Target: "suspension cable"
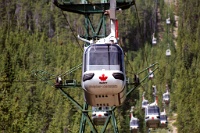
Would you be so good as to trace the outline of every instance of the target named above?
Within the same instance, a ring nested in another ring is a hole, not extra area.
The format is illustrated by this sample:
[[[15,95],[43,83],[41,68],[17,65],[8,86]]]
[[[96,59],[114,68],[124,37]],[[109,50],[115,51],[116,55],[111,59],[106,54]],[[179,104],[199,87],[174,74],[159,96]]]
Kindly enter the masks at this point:
[[[141,29],[140,18],[139,19],[138,11],[136,3],[133,5],[135,6],[137,21],[138,19],[139,30],[140,28]],[[141,37],[144,37],[143,32],[141,32],[141,30],[140,31],[139,33]]]
[[[83,53],[83,49],[80,44],[71,26],[66,16],[62,10],[61,9],[62,14],[66,20],[67,23],[70,28],[71,31],[76,41],[79,46],[79,47]]]
[[[138,22],[139,28],[140,29],[143,29],[141,27],[140,19],[138,13],[138,11],[137,6],[135,1],[134,7],[135,5],[136,14]],[[148,64],[149,64],[147,58],[147,54],[144,52],[143,54],[145,59],[147,63]],[[143,32],[140,31],[142,30],[140,30],[139,35],[140,33],[141,38],[144,38],[144,36]]]

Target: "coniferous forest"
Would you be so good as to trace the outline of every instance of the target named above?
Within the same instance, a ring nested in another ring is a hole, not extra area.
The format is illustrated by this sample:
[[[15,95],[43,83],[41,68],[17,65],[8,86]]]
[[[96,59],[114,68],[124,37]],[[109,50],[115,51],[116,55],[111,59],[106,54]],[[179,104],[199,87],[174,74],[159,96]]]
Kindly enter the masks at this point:
[[[80,84],[82,70],[80,68],[70,74],[66,74],[70,70],[82,63],[83,49],[84,43],[76,38],[78,34],[84,34],[84,17],[79,14],[64,12],[64,17],[62,11],[53,4],[53,0],[0,0],[0,132],[5,133],[75,133],[79,132],[81,113],[60,91],[54,88],[50,82],[55,82],[56,76],[64,73],[66,79],[76,79]],[[166,108],[167,113],[169,120],[175,119],[174,127],[175,125],[179,133],[200,133],[200,102],[200,98],[199,94],[200,90],[200,68],[200,45],[200,0],[178,0],[174,1],[154,0],[136,0],[136,5],[126,10],[117,13],[117,18],[119,22],[119,41],[125,53],[126,75],[132,82],[134,75],[152,64],[157,62],[159,67],[154,73],[154,79],[143,82],[140,87],[133,91],[127,98],[124,104],[115,110],[118,128],[120,133],[129,133],[129,118],[131,105],[135,107],[135,114],[140,120],[140,132],[144,133],[146,129],[144,122],[144,114],[141,110],[142,94],[145,90],[145,95],[149,102],[153,102],[152,91],[152,85],[156,85],[158,96],[158,104],[163,111],[162,96],[166,89],[166,84],[168,84],[170,91],[170,104]],[[84,102],[83,94],[83,90],[80,88],[68,88],[68,93],[81,104]],[[151,42],[153,32],[157,39],[157,44],[154,46]],[[40,72],[45,77],[50,77],[47,79],[40,79],[36,72]],[[165,53],[167,49],[171,49],[171,57],[166,57]],[[108,125],[106,132],[113,133],[112,125]],[[98,16],[91,16],[94,23],[99,21]],[[165,22],[169,16],[171,21],[170,27]],[[155,132],[165,133],[168,130],[160,129]],[[141,78],[148,74],[148,70],[141,75]],[[90,132],[90,128],[86,127],[86,132]],[[174,18],[178,15],[178,21]],[[170,124],[169,129],[173,130]],[[178,28],[177,33],[174,28]]]

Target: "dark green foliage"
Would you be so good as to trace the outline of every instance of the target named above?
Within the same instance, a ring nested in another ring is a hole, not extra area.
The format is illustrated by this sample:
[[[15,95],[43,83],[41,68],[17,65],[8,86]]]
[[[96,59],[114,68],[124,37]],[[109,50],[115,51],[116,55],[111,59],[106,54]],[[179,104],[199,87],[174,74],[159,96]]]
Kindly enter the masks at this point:
[[[198,133],[200,129],[197,123],[200,114],[195,111],[198,110],[200,106],[198,101],[199,84],[199,70],[197,69],[199,66],[199,31],[199,24],[200,20],[195,17],[199,17],[200,13],[199,12],[199,2],[198,0],[194,0],[189,2],[187,1],[181,1],[179,5],[179,16],[180,20],[179,23],[178,52],[178,58],[180,61],[179,67],[179,71],[176,71],[177,75],[175,79],[177,88],[175,92],[177,96],[176,100],[177,104],[177,108],[178,118],[177,122],[178,124],[178,128],[179,132],[185,133],[190,132]]]
[[[1,0],[0,3],[0,88],[0,132],[11,133],[15,132],[34,133],[38,132],[47,133],[74,133],[78,132],[81,116],[80,111],[67,99],[58,91],[47,84],[38,80],[34,75],[33,70],[43,70],[55,75],[61,74],[82,63],[82,51],[71,31],[69,26],[74,30],[76,35],[84,33],[83,22],[83,16],[70,13],[66,13],[67,19],[70,25],[67,24],[65,19],[62,15],[61,11],[52,4],[52,1],[31,1],[23,0],[17,1]],[[140,120],[140,132],[144,132],[146,129],[144,122],[144,114],[141,110],[141,96],[144,90],[146,93],[146,98],[151,102],[153,102],[151,86],[156,85],[158,90],[159,104],[162,111],[162,95],[165,91],[165,85],[168,84],[171,92],[171,102],[167,111],[172,112],[177,112],[178,116],[177,121],[178,130],[182,133],[189,133],[187,132],[199,133],[200,129],[199,125],[200,121],[199,110],[200,110],[199,97],[200,90],[199,86],[200,82],[199,76],[200,58],[199,50],[200,38],[200,19],[199,0],[186,1],[182,0],[178,2],[179,28],[176,47],[173,42],[173,27],[175,22],[173,18],[173,8],[168,8],[162,0],[159,3],[161,18],[164,24],[169,12],[173,24],[169,27],[163,26],[164,31],[163,36],[158,45],[154,47],[150,44],[153,30],[155,33],[152,23],[154,5],[154,1],[137,1],[138,12],[133,7],[118,15],[120,43],[125,52],[125,57],[127,76],[132,82],[135,74],[151,64],[152,63],[159,62],[159,70],[156,71],[154,80],[145,82],[142,86],[129,95],[124,104],[120,107],[116,109],[116,113],[119,130],[122,133],[129,132],[129,110],[131,106],[135,106],[135,114]],[[81,89],[69,89],[69,94],[75,98],[80,104],[83,103],[83,94]],[[81,80],[81,68],[73,73],[64,77],[67,79],[76,79],[79,83]],[[164,55],[167,48],[167,43],[170,43],[170,48],[173,54],[169,58]],[[112,127],[109,123],[107,132],[113,132]],[[93,16],[91,17],[95,24],[98,19]],[[148,72],[140,76],[144,77]],[[89,126],[86,131],[90,131]],[[52,81],[56,76],[52,77]],[[139,20],[136,13],[138,13]]]

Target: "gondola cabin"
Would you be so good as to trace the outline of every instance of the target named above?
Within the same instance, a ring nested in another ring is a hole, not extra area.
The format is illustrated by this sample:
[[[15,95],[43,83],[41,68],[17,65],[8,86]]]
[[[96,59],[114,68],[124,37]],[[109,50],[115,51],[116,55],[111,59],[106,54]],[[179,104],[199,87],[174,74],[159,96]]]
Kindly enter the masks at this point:
[[[83,58],[82,87],[84,91],[84,94],[85,100],[89,105],[94,106],[117,106],[121,105],[124,101],[126,97],[126,91],[125,86],[126,80],[125,76],[124,55],[123,51],[119,45],[115,43],[107,43],[109,44],[103,43],[105,44],[92,44],[85,49]]]
[[[107,107],[92,107],[92,120],[95,125],[104,125],[104,124],[106,121],[108,116],[108,112],[107,112],[109,108]]]
[[[149,79],[153,79],[154,75],[152,70],[150,68],[149,70]]]
[[[149,104],[148,100],[146,100],[144,94],[145,96],[145,92],[143,92],[142,99],[142,110],[145,111],[145,109]]]
[[[158,106],[156,105],[149,105],[149,107],[148,105],[146,109],[145,107],[145,122],[147,127],[150,128],[158,128],[160,124],[160,110]]]
[[[152,91],[154,96],[156,96],[156,100],[158,97],[156,95],[157,94],[157,90],[156,85],[152,85]]]
[[[167,128],[168,122],[166,112],[164,111],[165,112],[161,112],[160,117],[160,128]]]
[[[132,116],[130,122],[130,129],[131,133],[138,133],[139,131],[139,122],[138,118],[136,118]]]
[[[166,20],[166,24],[170,24],[170,18],[167,18]]]
[[[153,44],[157,44],[157,39],[154,37],[153,36],[152,43]]]
[[[163,94],[163,101],[166,103],[164,104],[169,104],[170,102],[170,95],[168,91],[167,92]]]
[[[142,110],[146,110],[145,109],[148,105],[148,100],[143,99],[142,104]]]
[[[166,56],[171,56],[171,51],[172,50],[168,49],[166,51]]]

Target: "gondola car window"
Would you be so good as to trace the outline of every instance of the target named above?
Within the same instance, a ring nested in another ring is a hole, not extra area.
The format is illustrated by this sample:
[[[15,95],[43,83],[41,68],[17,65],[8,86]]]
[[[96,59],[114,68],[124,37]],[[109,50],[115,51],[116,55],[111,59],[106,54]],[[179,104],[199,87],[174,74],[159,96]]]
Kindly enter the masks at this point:
[[[166,120],[166,115],[161,115],[160,118],[162,120]]]
[[[141,104],[146,105],[149,103],[146,101],[145,101]]]
[[[89,65],[108,65],[108,52],[106,53],[107,52],[96,51],[94,52],[90,52],[90,60]]]
[[[149,108],[149,113],[151,114],[155,114],[159,113],[159,108],[158,108],[154,106]]]
[[[131,125],[137,125],[137,120],[133,120],[132,122],[131,120]]]
[[[170,95],[166,94],[165,93],[164,98],[169,98],[169,96]]]
[[[119,46],[113,45],[102,44],[100,45],[93,45],[87,49],[87,50],[85,54],[85,62],[87,66],[86,70],[103,70],[101,69],[110,70],[123,70],[122,61],[123,61],[122,54],[123,56],[121,49],[117,47]]]
[[[116,51],[114,52],[110,52],[110,65],[119,65],[118,54],[118,52]]]

